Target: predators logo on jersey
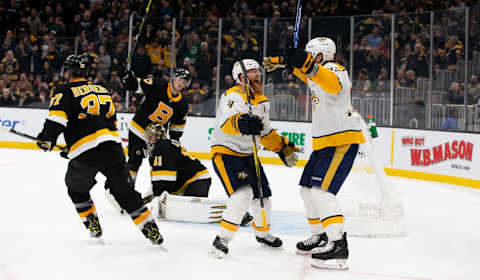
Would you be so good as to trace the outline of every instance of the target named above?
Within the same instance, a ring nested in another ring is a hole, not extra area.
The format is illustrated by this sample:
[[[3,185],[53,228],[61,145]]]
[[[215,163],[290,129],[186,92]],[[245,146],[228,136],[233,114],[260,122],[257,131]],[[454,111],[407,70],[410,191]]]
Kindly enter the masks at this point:
[[[242,180],[244,180],[248,178],[248,173],[244,171],[241,171],[237,173],[237,177]]]

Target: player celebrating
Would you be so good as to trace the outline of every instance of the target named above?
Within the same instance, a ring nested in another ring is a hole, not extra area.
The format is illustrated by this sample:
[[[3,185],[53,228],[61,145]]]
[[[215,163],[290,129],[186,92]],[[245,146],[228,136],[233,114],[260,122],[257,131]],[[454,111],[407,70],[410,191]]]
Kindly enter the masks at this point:
[[[300,182],[301,187],[300,193],[305,205],[308,220],[314,234],[308,239],[297,243],[297,253],[302,254],[312,253],[312,266],[323,268],[347,269],[348,247],[346,234],[343,230],[343,219],[342,210],[335,196],[340,189],[351,169],[361,143],[366,142],[358,122],[351,115],[352,111],[351,100],[351,83],[346,69],[334,61],[336,50],[335,44],[331,39],[324,37],[311,39],[306,46],[306,51],[298,48],[290,48],[286,56],[268,57],[264,58],[264,65],[269,72],[286,65],[294,67],[294,74],[309,86],[312,93],[312,135],[313,151],[304,169]]]
[[[161,244],[163,240],[150,212],[144,205],[140,194],[134,190],[128,170],[116,125],[116,112],[110,93],[102,86],[88,82],[85,78],[88,74],[87,59],[81,55],[72,55],[66,58],[65,64],[67,84],[57,86],[50,101],[49,112],[42,131],[39,135],[37,145],[48,152],[53,148],[59,135],[63,132],[67,145],[67,152],[66,156],[70,159],[65,180],[68,189],[68,193],[91,237],[100,239],[102,232],[95,207],[89,192],[96,183],[95,176],[99,172],[105,175],[111,183],[111,192],[121,206],[125,209],[142,232],[153,244]]]
[[[263,191],[266,216],[266,226],[262,228],[263,222],[261,212],[257,182],[253,152],[252,135],[256,135],[255,140],[271,151],[279,153],[280,157],[287,166],[294,166],[298,158],[295,152],[299,149],[284,137],[280,136],[270,125],[269,114],[270,104],[267,97],[263,93],[261,84],[260,65],[254,59],[243,59],[247,74],[246,78],[242,72],[240,62],[235,63],[232,71],[232,75],[238,85],[227,90],[221,97],[218,107],[214,129],[212,134],[213,138],[213,144],[211,149],[213,165],[229,197],[222,217],[220,230],[213,242],[210,254],[219,258],[224,257],[228,252],[228,242],[232,240],[245,213],[251,204],[253,217],[252,227],[255,231],[256,240],[264,246],[272,248],[280,248],[283,240],[270,234],[271,190],[263,169],[260,165],[261,179],[261,186]],[[245,84],[247,77],[252,89],[250,98],[253,115],[249,116],[249,106],[246,93]]]

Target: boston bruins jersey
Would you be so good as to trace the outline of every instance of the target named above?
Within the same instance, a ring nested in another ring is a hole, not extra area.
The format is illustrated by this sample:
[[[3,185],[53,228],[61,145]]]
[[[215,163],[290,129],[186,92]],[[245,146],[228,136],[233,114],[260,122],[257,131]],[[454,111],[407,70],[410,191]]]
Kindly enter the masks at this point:
[[[170,138],[178,140],[182,136],[186,121],[186,117],[188,109],[188,105],[185,99],[180,92],[177,96],[173,96],[172,91],[172,84],[159,79],[143,79],[138,83],[145,96],[145,100],[138,110],[130,123],[129,129],[133,133],[145,141],[144,131],[148,124],[153,123],[158,123],[164,126],[169,132]]]
[[[149,158],[151,169],[151,179],[154,190],[160,194],[161,192],[166,191],[172,194],[183,194],[184,192],[191,183],[198,180],[211,178],[207,169],[199,161],[183,151],[180,147],[174,145],[168,140],[161,140],[155,144],[155,147]]]
[[[43,134],[44,139],[48,141],[56,140],[59,134],[63,132],[67,145],[69,158],[74,158],[86,151],[96,147],[103,142],[110,141],[121,143],[116,125],[116,115],[115,108],[110,93],[102,86],[90,83],[84,79],[78,79],[77,81],[57,86],[50,100],[49,113],[44,125]]]

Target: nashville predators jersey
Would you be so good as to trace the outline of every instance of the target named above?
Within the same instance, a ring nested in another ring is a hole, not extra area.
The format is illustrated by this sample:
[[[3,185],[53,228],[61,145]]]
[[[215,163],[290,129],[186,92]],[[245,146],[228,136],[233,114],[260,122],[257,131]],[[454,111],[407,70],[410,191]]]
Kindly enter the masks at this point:
[[[312,93],[312,147],[314,151],[328,147],[332,147],[350,144],[360,144],[366,142],[361,130],[359,122],[352,116],[351,93],[351,83],[346,69],[342,66],[334,62],[327,62],[322,65],[318,65],[318,70],[314,75],[308,76],[300,72],[298,68],[294,68],[294,73],[308,85]]]
[[[50,100],[49,111],[43,130],[45,140],[56,140],[59,134],[63,132],[67,146],[69,158],[74,158],[86,151],[96,147],[103,142],[110,141],[121,143],[116,125],[116,115],[115,108],[110,93],[103,86],[90,83],[84,79],[78,79],[77,81],[57,86]]]
[[[186,117],[188,110],[188,105],[185,99],[180,92],[177,96],[173,96],[172,91],[172,84],[159,79],[144,79],[139,82],[140,88],[143,92],[145,96],[144,102],[134,116],[129,126],[130,131],[145,141],[145,129],[149,123],[159,123],[168,129],[170,138],[178,140],[182,136],[186,121]]]
[[[253,147],[251,135],[242,135],[238,128],[238,119],[241,114],[248,114],[249,110],[249,105],[247,101],[247,97],[243,89],[237,85],[228,90],[221,96],[216,115],[215,125],[212,134],[212,139],[211,154],[213,155],[217,153],[241,156],[248,156],[253,154]],[[270,103],[267,97],[262,94],[252,94],[250,99],[252,110],[252,114],[258,116],[262,119],[263,129],[260,136],[255,137],[256,144],[260,143],[266,148],[274,152],[278,152],[283,146],[284,142],[288,143],[288,140],[280,136],[271,126],[269,114],[270,107]]]
[[[149,158],[151,169],[151,180],[155,193],[161,194],[164,190],[171,194],[183,194],[190,184],[195,181],[210,178],[210,175],[207,169],[196,159],[184,151],[179,147],[174,145],[168,140],[161,140],[155,144],[155,147]]]

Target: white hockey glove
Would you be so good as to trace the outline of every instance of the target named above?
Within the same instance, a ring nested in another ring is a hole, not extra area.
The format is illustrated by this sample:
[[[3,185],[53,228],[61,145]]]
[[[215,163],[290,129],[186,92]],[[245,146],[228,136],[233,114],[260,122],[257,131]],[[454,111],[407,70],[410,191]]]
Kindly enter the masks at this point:
[[[286,61],[285,63],[282,56],[276,56],[274,57],[264,57],[263,60],[262,65],[266,68],[267,72],[271,72],[277,69],[286,67]]]

